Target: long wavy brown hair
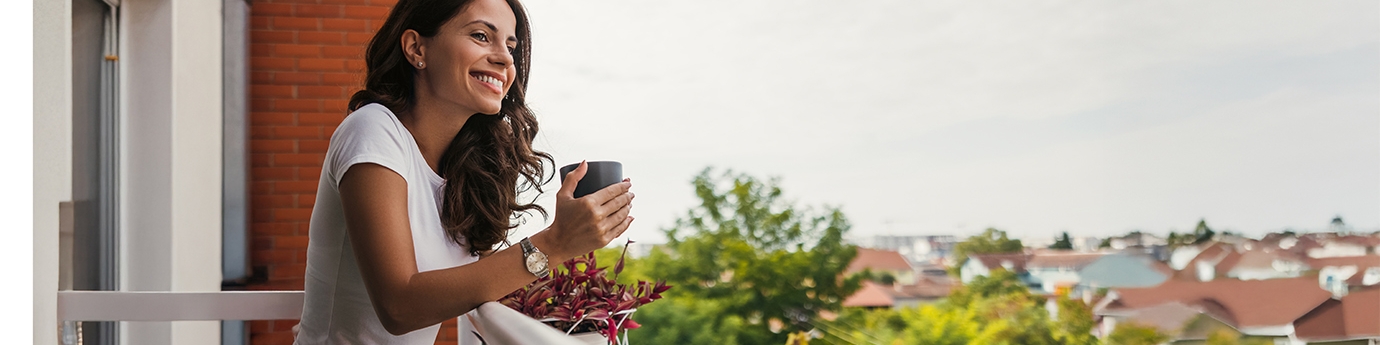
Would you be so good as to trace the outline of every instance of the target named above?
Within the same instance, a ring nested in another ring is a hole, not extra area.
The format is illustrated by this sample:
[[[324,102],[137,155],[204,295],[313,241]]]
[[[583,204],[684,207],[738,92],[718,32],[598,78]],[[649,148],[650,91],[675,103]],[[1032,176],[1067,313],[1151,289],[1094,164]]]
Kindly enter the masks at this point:
[[[538,132],[538,123],[525,102],[531,51],[530,27],[524,7],[517,0],[506,0],[517,19],[516,35],[519,41],[512,57],[518,73],[496,116],[471,116],[445,151],[439,163],[439,175],[446,180],[441,215],[442,223],[449,238],[475,255],[492,249],[500,242],[506,243],[507,234],[534,210],[547,217],[547,211],[537,204],[520,202],[517,197],[520,193],[534,189],[541,194],[541,186],[552,179],[542,162],[554,163],[551,154],[532,149],[532,142]],[[401,0],[394,7],[383,25],[369,43],[365,57],[367,73],[364,89],[355,93],[348,104],[351,112],[369,103],[380,103],[396,113],[406,113],[415,103],[415,69],[405,57],[400,41],[405,30],[414,30],[424,37],[434,37],[442,25],[469,5],[472,0]]]

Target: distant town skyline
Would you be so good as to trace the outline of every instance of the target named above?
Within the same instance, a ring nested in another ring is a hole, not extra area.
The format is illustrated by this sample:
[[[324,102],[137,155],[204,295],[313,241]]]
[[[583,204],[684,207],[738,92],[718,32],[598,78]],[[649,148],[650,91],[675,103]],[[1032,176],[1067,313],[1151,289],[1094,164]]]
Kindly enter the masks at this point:
[[[760,177],[780,177],[785,194],[802,206],[839,205],[852,221],[852,235],[911,234],[968,236],[994,226],[1020,239],[1068,232],[1075,236],[1108,236],[1139,230],[1160,234],[1188,231],[1203,217],[1215,228],[1257,236],[1269,231],[1322,229],[1338,214],[1357,229],[1380,229],[1380,58],[1380,1],[1186,1],[1093,3],[996,1],[874,2],[844,4],[821,1],[771,2],[706,1],[671,3],[618,0],[576,3],[538,0],[525,2],[532,18],[534,50],[529,100],[542,125],[536,148],[553,153],[557,166],[581,160],[621,160],[634,183],[636,223],[627,235],[638,241],[664,242],[661,230],[697,203],[689,182],[704,167],[726,168]],[[514,235],[523,236],[544,226],[537,216]],[[552,206],[549,193],[537,203]]]

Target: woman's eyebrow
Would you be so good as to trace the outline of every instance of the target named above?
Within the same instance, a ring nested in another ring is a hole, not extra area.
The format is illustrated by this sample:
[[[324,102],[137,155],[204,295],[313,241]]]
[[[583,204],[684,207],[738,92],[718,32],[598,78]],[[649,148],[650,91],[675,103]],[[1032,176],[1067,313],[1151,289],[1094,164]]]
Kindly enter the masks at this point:
[[[497,26],[492,23],[481,19],[477,19],[466,24],[465,26],[472,25],[477,23],[482,24],[489,28],[491,31],[498,32]],[[514,36],[510,36],[506,38],[506,41],[515,42],[519,40]]]

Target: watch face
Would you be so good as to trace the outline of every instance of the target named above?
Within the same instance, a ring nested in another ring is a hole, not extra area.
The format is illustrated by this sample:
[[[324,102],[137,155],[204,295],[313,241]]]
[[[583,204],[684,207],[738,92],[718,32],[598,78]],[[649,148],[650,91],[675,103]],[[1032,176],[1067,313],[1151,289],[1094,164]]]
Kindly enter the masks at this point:
[[[539,253],[532,253],[526,257],[526,267],[528,271],[534,274],[538,274],[543,271],[547,269],[547,262],[546,258],[544,254],[537,252]]]

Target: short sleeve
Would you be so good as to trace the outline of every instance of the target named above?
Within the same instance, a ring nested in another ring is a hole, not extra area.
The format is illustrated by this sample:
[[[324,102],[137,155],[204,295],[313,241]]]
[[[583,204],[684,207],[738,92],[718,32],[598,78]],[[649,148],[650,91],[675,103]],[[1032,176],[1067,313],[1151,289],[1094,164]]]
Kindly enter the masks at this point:
[[[394,171],[406,179],[409,165],[405,164],[410,156],[407,147],[411,142],[406,130],[386,108],[377,104],[370,104],[355,111],[345,118],[332,135],[323,168],[328,171],[332,186],[338,187],[340,180],[352,165],[363,163],[374,163]]]

